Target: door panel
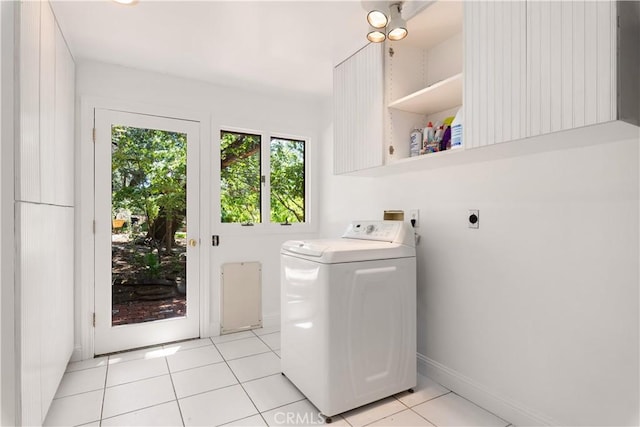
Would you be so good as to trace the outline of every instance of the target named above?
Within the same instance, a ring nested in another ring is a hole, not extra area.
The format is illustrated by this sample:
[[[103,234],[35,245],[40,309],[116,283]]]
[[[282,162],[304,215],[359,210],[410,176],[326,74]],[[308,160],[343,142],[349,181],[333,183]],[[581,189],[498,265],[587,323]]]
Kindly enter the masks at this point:
[[[195,337],[199,337],[199,270],[198,266],[199,236],[199,172],[198,167],[199,123],[182,120],[108,110],[96,110],[95,177],[96,286],[95,299],[95,355]]]

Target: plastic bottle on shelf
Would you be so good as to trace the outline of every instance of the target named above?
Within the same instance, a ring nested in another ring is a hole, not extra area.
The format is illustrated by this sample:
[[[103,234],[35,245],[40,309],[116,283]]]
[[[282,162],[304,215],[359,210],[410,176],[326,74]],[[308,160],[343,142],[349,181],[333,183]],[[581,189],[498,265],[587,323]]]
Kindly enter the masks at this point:
[[[463,112],[461,107],[457,113],[452,123],[451,130],[451,149],[455,149],[462,148],[463,144],[463,134],[462,130],[463,122]]]
[[[423,135],[422,129],[414,129],[410,135],[410,157],[417,156],[421,154],[421,150]]]
[[[442,140],[440,144],[441,150],[442,151],[447,150],[451,148],[451,126],[449,125],[445,125],[446,127],[445,131],[444,131]]]
[[[430,120],[425,128],[424,127],[423,133],[422,150],[426,149],[428,145],[432,143],[434,139],[434,130],[433,125],[431,121]]]
[[[440,125],[436,131],[435,130],[434,141],[439,143],[442,139],[444,131],[444,129],[443,125]]]

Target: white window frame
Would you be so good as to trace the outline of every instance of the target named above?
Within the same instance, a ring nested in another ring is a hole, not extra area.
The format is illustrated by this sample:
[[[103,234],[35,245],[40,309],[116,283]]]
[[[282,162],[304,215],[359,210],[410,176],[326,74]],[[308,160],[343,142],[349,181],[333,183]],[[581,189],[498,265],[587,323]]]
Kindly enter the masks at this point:
[[[213,221],[213,226],[226,234],[282,234],[314,232],[316,228],[313,219],[313,212],[311,163],[313,158],[317,160],[317,156],[315,148],[310,137],[293,134],[285,132],[264,131],[233,126],[221,126],[213,133],[216,137],[214,147],[217,151],[212,160],[215,163],[212,168],[214,176]],[[262,184],[261,211],[262,222],[247,226],[240,223],[222,223],[221,218],[221,211],[220,160],[220,138],[221,132],[233,132],[256,135],[260,135],[261,141],[260,155],[261,165],[261,174],[266,177]],[[270,146],[272,138],[299,141],[303,141],[305,145],[304,160],[305,222],[286,225],[271,222],[270,183],[271,170],[270,159]]]

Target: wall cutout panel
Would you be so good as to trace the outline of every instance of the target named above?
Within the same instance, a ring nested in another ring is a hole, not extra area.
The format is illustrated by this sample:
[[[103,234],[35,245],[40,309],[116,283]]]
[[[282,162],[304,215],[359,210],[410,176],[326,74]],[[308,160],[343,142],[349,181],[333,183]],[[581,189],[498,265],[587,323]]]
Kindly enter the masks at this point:
[[[256,328],[262,326],[262,304],[261,279],[262,271],[260,262],[242,262],[238,263],[227,263],[222,265],[221,278],[222,288],[221,295],[222,303],[221,316],[222,320],[221,329],[222,334],[243,330]]]

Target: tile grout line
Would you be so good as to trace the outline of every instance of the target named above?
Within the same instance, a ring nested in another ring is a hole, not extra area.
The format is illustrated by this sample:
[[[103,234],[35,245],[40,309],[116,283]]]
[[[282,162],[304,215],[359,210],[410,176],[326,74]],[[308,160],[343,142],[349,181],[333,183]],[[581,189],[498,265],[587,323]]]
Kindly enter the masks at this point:
[[[431,398],[412,406],[409,406],[404,403],[405,402],[399,401],[404,405],[411,411],[429,423],[436,427],[438,427],[437,425],[426,417],[422,415],[413,409],[413,408],[428,402],[432,401],[449,394],[453,392],[450,389],[449,391],[440,395]]]
[[[107,420],[125,415],[130,414],[152,408],[167,404],[168,403],[175,401],[173,400],[167,400],[169,401],[165,401],[153,404],[124,412],[120,413],[104,418],[104,420]]]
[[[99,419],[99,424],[101,427],[102,423],[104,409],[104,406],[106,398],[106,386],[109,373],[109,362],[110,356],[107,356],[107,363],[104,382],[103,393],[102,402],[100,410]]]
[[[254,378],[248,379],[244,381],[238,382],[241,383],[246,383],[255,381],[263,379],[280,374],[282,373],[280,372],[278,372],[274,374],[269,374]]]
[[[105,385],[105,389],[110,389],[121,386],[131,384],[136,382],[148,380],[161,377],[170,374],[170,370],[169,372],[150,376],[148,377],[140,378],[108,386]]]
[[[275,351],[270,349],[266,351],[264,351],[259,353],[251,354],[244,356],[236,357],[228,359],[224,357],[220,351],[218,350],[222,357],[225,362],[230,361],[236,360],[252,356],[260,355],[261,354],[265,354],[270,352],[274,352]]]
[[[232,384],[208,390],[202,391],[192,394],[183,396],[177,399],[180,400],[197,396],[215,391],[217,391],[232,387],[233,387],[240,384],[241,383],[235,383],[237,384]]]
[[[256,409],[257,413],[262,419],[264,421],[265,425],[269,425],[268,424],[262,415],[262,414],[253,400],[240,381],[237,376],[233,370],[229,365],[227,360],[223,357],[224,361],[230,371],[242,389],[245,394],[251,402],[255,409]],[[228,422],[233,422],[234,420],[230,421]],[[245,417],[243,418],[247,418],[249,417]],[[249,415],[252,416],[254,415]]]
[[[407,409],[401,409],[401,410],[394,412],[375,420],[373,420],[370,422],[365,424],[364,423],[362,427],[365,427],[389,417],[397,414],[406,410]]]
[[[421,418],[425,420],[430,424],[436,427],[439,427],[436,424],[425,417],[418,413],[414,410],[411,408],[408,409],[413,412],[415,414]]]
[[[170,367],[169,370],[172,373],[180,373],[189,371],[209,366],[211,366],[219,364],[224,363],[224,360],[212,363],[208,363],[204,365],[200,365],[188,368],[177,370],[171,371]]]
[[[203,391],[192,394],[178,398],[178,400],[199,395],[211,392],[212,391],[220,390],[238,385],[256,380],[265,378],[271,376],[275,376],[281,372],[274,374],[270,374],[260,377],[254,378],[244,381],[240,381],[233,370],[228,364],[226,360],[223,361],[201,366],[174,372],[175,373],[180,373],[200,368],[202,367],[215,365],[225,363],[230,370],[237,382],[236,384],[232,384]],[[233,359],[230,361],[237,360],[239,359]],[[267,352],[259,354],[265,354],[269,352]],[[141,379],[137,381],[142,381]]]
[[[261,336],[256,335],[258,339],[272,351],[274,352],[277,350],[272,348],[271,347],[271,346],[261,338]],[[278,332],[274,332],[273,334],[277,333],[281,333],[279,331]],[[265,334],[262,336],[267,335],[271,335],[269,334]]]
[[[54,397],[53,401],[77,396],[97,391],[104,390],[104,385],[98,388],[89,390],[87,390],[71,394],[58,397]]]
[[[458,394],[453,391],[449,392],[452,393],[470,403],[480,409],[505,422],[506,422],[505,426],[507,426],[511,423],[494,413],[485,408],[466,398],[465,397]]]
[[[239,357],[231,359],[225,359],[223,360],[232,361],[239,360],[251,357],[269,353],[271,352],[275,353],[275,350],[271,350],[270,348],[270,350],[259,353],[251,354],[244,356]]]
[[[178,398],[170,367],[169,366],[168,359],[165,355],[164,360],[165,358],[165,363],[169,372],[169,376],[174,394],[175,398],[176,398],[175,401],[181,418],[182,424],[183,427],[185,426],[184,416],[183,416],[182,412]]]
[[[78,372],[80,372],[92,369],[100,368],[103,366],[89,366],[89,367],[71,370],[72,371],[66,370],[65,370],[64,374],[68,374]],[[79,363],[84,361],[78,361],[76,362],[69,362],[68,365],[72,364],[73,363]],[[86,359],[89,360],[93,360],[91,359]]]
[[[414,413],[431,424],[437,427],[436,424],[431,421],[414,410],[413,411],[413,407],[417,406],[444,396],[453,392],[449,391],[445,393],[425,400],[412,406],[408,405],[399,399],[395,394],[391,396],[405,407],[405,408],[382,417],[381,419],[374,420],[364,425],[363,427],[368,426],[374,423],[382,420],[388,417],[399,414],[398,413],[406,411],[407,409]],[[349,423],[347,419],[343,417],[347,423]]]

